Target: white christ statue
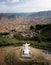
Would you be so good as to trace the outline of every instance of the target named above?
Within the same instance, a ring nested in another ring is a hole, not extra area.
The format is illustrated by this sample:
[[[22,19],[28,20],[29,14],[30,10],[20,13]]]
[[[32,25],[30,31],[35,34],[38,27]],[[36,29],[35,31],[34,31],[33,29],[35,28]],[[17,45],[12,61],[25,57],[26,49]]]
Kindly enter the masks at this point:
[[[30,52],[29,47],[27,47],[31,44],[26,44],[28,43],[24,44],[23,45],[23,55],[28,56],[29,56]]]

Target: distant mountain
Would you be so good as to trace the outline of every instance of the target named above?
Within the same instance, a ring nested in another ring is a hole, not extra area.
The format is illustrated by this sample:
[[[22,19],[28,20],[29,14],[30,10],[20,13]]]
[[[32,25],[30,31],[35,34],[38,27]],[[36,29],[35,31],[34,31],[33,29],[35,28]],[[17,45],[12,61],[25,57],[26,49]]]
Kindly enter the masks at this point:
[[[17,16],[18,17],[25,17],[29,16],[30,13],[0,13],[0,18],[4,17],[13,18]]]
[[[40,12],[27,13],[0,13],[0,18],[6,16],[9,18],[14,18],[15,16],[20,17],[18,16],[23,17],[49,17],[50,16],[51,18],[51,11],[42,11]]]
[[[33,17],[38,17],[43,16],[41,17],[46,16],[51,16],[51,11],[41,11],[43,12],[39,12],[31,13],[30,15],[31,17],[35,16]]]

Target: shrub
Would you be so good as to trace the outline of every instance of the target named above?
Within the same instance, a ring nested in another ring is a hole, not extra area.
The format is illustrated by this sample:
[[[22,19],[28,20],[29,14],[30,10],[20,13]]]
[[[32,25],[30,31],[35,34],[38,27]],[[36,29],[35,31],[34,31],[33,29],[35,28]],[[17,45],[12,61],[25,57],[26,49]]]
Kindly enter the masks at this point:
[[[42,56],[41,55],[37,55],[34,59],[34,61],[35,65],[49,65],[49,64],[46,59]]]
[[[14,52],[12,52],[8,53],[9,54],[5,57],[5,61],[7,65],[17,65],[17,59]]]

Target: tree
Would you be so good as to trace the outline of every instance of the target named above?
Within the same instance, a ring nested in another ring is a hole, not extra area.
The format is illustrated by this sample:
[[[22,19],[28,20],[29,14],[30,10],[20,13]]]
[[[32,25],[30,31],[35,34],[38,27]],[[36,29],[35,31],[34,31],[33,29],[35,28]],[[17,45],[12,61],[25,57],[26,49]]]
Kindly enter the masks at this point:
[[[31,24],[30,29],[31,30],[32,30],[33,32],[34,28]]]

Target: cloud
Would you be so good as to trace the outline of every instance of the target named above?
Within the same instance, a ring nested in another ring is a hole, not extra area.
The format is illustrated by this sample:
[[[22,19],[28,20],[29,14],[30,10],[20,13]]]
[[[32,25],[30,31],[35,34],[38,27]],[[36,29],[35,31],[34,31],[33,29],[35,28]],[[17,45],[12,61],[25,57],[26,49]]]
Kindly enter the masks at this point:
[[[0,13],[4,13],[8,11],[8,7],[5,5],[0,5]]]
[[[0,0],[0,13],[3,12],[33,12],[42,11],[51,10],[51,0]]]
[[[8,0],[8,2],[13,3],[19,2],[19,0]]]
[[[21,0],[1,0],[0,3],[4,3],[2,2],[7,3],[16,3],[20,1]]]

